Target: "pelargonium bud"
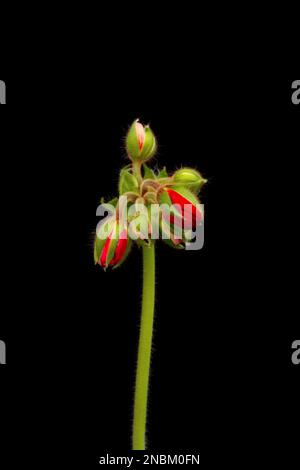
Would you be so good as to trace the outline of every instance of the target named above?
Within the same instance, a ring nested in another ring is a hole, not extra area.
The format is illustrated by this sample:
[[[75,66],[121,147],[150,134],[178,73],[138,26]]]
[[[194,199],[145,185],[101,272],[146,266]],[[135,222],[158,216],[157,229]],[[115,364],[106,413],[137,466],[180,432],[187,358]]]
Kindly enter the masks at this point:
[[[201,189],[207,181],[207,180],[203,178],[201,174],[197,171],[193,169],[189,168],[181,168],[174,173],[173,178],[174,182],[179,185],[187,186],[190,190],[197,194],[198,193],[199,193]]]
[[[144,127],[144,126],[136,119],[130,128],[126,138],[126,147],[129,157],[134,161],[146,161],[150,159],[155,154],[157,146],[156,141],[154,134],[148,125]]]
[[[203,221],[203,215],[202,211],[199,206],[199,201],[193,192],[184,187],[180,186],[169,188],[165,188],[162,192],[160,196],[160,202],[166,203],[170,206],[173,205],[175,206],[170,214],[170,222],[175,225],[183,227],[186,229],[193,229]],[[175,207],[177,206],[179,210]]]
[[[98,228],[95,241],[94,254],[95,262],[106,270],[109,267],[119,267],[126,258],[130,250],[131,242],[128,237],[127,228],[121,226],[119,222],[111,218]]]

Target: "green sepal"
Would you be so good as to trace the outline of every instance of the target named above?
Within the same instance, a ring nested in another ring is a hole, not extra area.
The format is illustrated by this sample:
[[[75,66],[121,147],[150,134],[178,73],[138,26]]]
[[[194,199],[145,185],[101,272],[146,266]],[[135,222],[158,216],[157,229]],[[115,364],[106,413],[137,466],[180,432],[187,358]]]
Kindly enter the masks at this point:
[[[95,236],[94,245],[94,263],[97,264],[98,264],[100,256],[98,256],[98,252],[100,251],[101,253],[101,250],[98,250],[97,243],[98,245],[98,240],[97,236]]]
[[[94,242],[94,259],[96,265],[98,263],[103,249],[107,239],[113,228],[114,221],[113,217],[112,219],[109,219],[103,223],[97,231],[98,235],[96,234]],[[101,238],[101,234],[102,234],[104,238]],[[104,236],[105,233],[105,238]]]
[[[190,190],[183,186],[173,186],[172,189],[180,194],[193,204],[196,205],[200,203],[200,202],[196,195]]]
[[[110,211],[110,207],[109,209],[108,205],[113,205],[111,206],[116,207],[118,203],[119,198],[117,197],[116,197],[111,200],[107,202],[106,203],[103,197],[102,197],[100,201],[101,205],[108,211]]]
[[[120,173],[119,184],[119,194],[122,195],[128,192],[138,192],[139,187],[137,178],[127,169],[122,169]]]
[[[157,177],[158,179],[167,178],[168,178],[168,174],[166,168],[165,166],[162,170],[161,169]]]
[[[143,160],[147,160],[151,158],[154,154],[156,151],[156,140],[154,134],[150,128],[149,126],[145,126],[145,141],[140,155],[140,159]]]
[[[144,174],[144,179],[156,179],[156,176],[154,171],[145,164],[143,164]]]
[[[173,240],[167,239],[162,239],[162,241],[168,245],[170,247],[174,249],[181,250],[183,250],[185,248],[185,244],[181,242],[180,244],[176,245],[171,241]]]
[[[126,141],[126,149],[129,156],[134,160],[139,159],[140,153],[136,130],[136,124],[138,121],[138,119],[136,119],[131,126],[127,134]]]
[[[160,204],[166,204],[170,206],[172,205],[172,202],[170,197],[167,191],[163,190],[160,194],[159,196],[159,200]]]

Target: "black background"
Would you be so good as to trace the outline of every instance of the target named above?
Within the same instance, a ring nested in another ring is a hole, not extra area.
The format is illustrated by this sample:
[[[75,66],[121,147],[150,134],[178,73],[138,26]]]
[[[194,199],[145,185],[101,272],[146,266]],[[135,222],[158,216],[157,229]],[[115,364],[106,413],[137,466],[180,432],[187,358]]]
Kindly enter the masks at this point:
[[[7,366],[1,366],[1,401],[4,420],[4,446],[12,461],[21,455],[33,463],[39,459],[70,462],[82,460],[85,468],[95,468],[98,457],[108,452],[123,453],[130,449],[134,379],[141,297],[141,252],[135,247],[126,263],[118,270],[105,273],[93,265],[92,235],[96,222],[96,208],[102,196],[112,197],[116,194],[119,168],[127,163],[123,139],[129,124],[137,117],[151,125],[159,140],[159,152],[153,160],[154,167],[166,166],[171,171],[185,164],[199,169],[209,181],[203,192],[206,215],[204,248],[198,252],[178,252],[162,244],[157,247],[157,296],[149,407],[148,439],[150,451],[193,451],[201,454],[203,459],[233,462],[241,450],[243,457],[257,459],[262,450],[266,459],[294,454],[299,433],[298,382],[300,368],[291,364],[291,343],[300,336],[296,302],[297,282],[293,267],[297,266],[296,208],[298,180],[296,172],[299,128],[299,109],[291,103],[291,81],[226,76],[224,80],[197,77],[181,82],[151,87],[99,82],[99,77],[89,78],[80,77],[81,99],[77,101],[77,86],[67,87],[68,80],[62,77],[56,91],[40,81],[28,83],[27,93],[31,92],[31,106],[21,106],[25,85],[7,79],[8,103],[1,115],[3,150],[2,192],[3,230],[3,301],[0,336],[7,343]],[[13,442],[15,450],[11,453],[9,445]]]

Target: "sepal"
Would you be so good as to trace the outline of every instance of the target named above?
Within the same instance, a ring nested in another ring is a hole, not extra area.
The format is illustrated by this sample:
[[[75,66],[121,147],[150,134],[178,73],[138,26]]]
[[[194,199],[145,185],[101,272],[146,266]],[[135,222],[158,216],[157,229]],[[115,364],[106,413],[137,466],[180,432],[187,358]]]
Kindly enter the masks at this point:
[[[160,179],[168,178],[168,176],[169,176],[167,172],[166,167],[163,168],[163,169],[159,171],[157,178]]]
[[[145,164],[143,164],[144,174],[144,179],[151,179],[155,180],[156,178],[155,172]]]
[[[138,192],[139,186],[138,181],[135,175],[133,175],[127,168],[121,170],[119,180],[119,194],[122,195],[128,192]]]

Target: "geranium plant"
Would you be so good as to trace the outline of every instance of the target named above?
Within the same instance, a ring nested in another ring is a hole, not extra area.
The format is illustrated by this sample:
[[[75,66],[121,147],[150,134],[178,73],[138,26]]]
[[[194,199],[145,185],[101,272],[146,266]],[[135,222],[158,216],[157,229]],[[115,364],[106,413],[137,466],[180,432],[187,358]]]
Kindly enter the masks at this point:
[[[181,168],[169,175],[165,167],[156,172],[146,164],[154,155],[157,149],[156,137],[149,126],[144,126],[137,120],[131,125],[126,138],[126,148],[130,164],[120,170],[118,197],[107,203],[102,202],[103,210],[110,214],[97,225],[94,248],[94,261],[104,269],[119,267],[124,262],[130,251],[132,243],[137,243],[143,254],[143,286],[142,307],[135,388],[132,445],[133,450],[146,450],[146,428],[148,392],[155,299],[155,244],[159,238],[175,249],[184,249],[191,241],[195,235],[195,231],[203,222],[203,208],[200,203],[198,195],[206,181],[199,172],[191,168]]]

